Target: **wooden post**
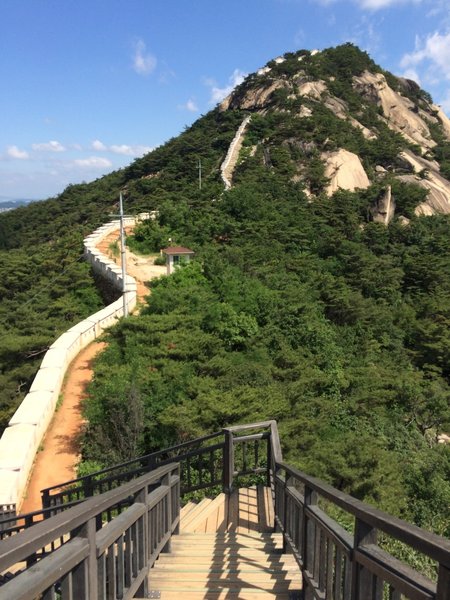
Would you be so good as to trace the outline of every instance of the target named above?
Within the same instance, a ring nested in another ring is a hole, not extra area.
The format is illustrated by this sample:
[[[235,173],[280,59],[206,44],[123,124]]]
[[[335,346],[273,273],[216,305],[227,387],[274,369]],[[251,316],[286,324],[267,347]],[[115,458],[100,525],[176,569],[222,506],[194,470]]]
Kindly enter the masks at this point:
[[[144,558],[145,565],[148,565],[151,550],[149,547],[149,525],[148,521],[149,517],[148,508],[142,517],[143,521],[142,526],[142,538],[141,542],[144,546],[140,550]],[[139,502],[147,506],[148,500],[148,488],[146,484],[135,496],[135,502]],[[146,598],[148,594],[148,573],[139,588],[136,594],[140,597]],[[137,525],[136,535],[140,535],[139,534]],[[138,568],[140,568],[139,564]]]
[[[223,454],[223,491],[227,494],[231,494],[233,488],[234,468],[234,455],[233,432],[227,429],[223,430],[225,437],[225,442]]]
[[[304,491],[303,524],[302,530],[303,532],[303,539],[301,543],[303,567],[303,571],[308,571],[312,576],[313,574],[315,557],[316,541],[316,528],[315,524],[307,515],[307,507],[313,505],[317,505],[318,501],[318,496],[316,492],[305,484]],[[311,595],[305,585],[303,596],[307,600]],[[303,579],[306,585],[306,578]]]
[[[86,597],[90,600],[98,600],[98,579],[97,566],[96,543],[96,522],[95,518],[90,518],[82,527],[76,535],[87,539],[89,544],[89,556],[73,571],[72,575],[73,597],[78,598]]]
[[[166,522],[164,526],[165,531],[162,533],[166,534],[167,531],[171,532],[172,522],[172,497],[171,476],[170,472],[163,477],[161,484],[168,487],[168,492],[166,497],[164,501],[166,504]],[[171,553],[171,537],[168,541],[165,545],[162,550],[163,553]]]
[[[441,563],[439,566],[438,579],[436,600],[450,600],[450,569]]]
[[[365,600],[373,598],[374,586],[374,574],[360,564],[353,562],[352,569],[352,587],[351,600]],[[356,518],[355,522],[354,545],[354,553],[360,546],[368,544],[377,544],[377,530],[360,519]]]

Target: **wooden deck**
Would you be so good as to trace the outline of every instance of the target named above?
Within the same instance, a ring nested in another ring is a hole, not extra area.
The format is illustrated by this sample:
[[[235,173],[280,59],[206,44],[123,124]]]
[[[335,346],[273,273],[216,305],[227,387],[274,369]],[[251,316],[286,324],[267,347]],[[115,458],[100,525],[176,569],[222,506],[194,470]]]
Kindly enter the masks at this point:
[[[274,512],[270,489],[263,486],[237,489],[229,496],[221,494],[213,500],[207,499],[203,500],[198,504],[191,502],[184,506],[181,511],[181,532],[200,533],[222,532],[231,531],[239,533],[257,532],[261,533],[272,532],[274,527]]]
[[[206,599],[210,600],[235,599],[249,600],[275,597],[281,600],[296,599],[301,588],[301,578],[299,569],[292,555],[283,554],[281,534],[274,533],[274,514],[270,489],[260,486],[236,490],[228,497],[222,493],[214,499],[205,499],[198,503],[188,503],[181,511],[180,534],[172,537],[171,552],[161,555],[149,576],[150,597],[171,600],[182,598],[188,600]]]

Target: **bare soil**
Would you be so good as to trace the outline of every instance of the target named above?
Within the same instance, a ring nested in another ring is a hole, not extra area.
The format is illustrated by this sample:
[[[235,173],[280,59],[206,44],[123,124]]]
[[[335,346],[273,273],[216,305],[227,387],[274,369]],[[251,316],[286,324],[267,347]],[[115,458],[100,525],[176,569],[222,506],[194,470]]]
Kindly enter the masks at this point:
[[[86,396],[86,387],[92,376],[92,360],[106,345],[102,342],[93,342],[79,353],[68,368],[66,379],[62,392],[63,400],[48,429],[42,444],[42,450],[37,454],[26,497],[19,512],[30,512],[41,508],[41,501],[40,490],[49,487],[76,477],[76,466],[79,461],[80,446],[79,439],[83,423],[81,408],[82,401]]]

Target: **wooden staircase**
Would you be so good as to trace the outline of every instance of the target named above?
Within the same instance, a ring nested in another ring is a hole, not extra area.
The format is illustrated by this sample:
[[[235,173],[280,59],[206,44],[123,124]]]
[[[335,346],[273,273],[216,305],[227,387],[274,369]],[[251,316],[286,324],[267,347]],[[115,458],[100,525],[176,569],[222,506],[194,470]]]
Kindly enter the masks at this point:
[[[269,488],[259,487],[237,489],[229,497],[222,493],[214,499],[206,499],[196,504],[192,502],[185,505],[181,512],[180,534],[173,536],[170,553],[162,554],[151,571],[149,577],[149,597],[170,600],[183,598],[217,600],[238,598],[244,600],[268,598],[292,599],[297,598],[301,588],[301,578],[299,568],[293,556],[283,553],[281,534],[273,533],[273,507]]]

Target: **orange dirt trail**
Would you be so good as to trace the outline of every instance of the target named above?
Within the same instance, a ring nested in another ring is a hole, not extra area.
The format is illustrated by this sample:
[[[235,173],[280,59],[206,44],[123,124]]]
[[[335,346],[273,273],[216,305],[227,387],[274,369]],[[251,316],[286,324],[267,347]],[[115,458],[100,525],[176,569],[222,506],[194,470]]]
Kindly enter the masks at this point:
[[[86,387],[92,376],[92,359],[107,345],[103,342],[93,342],[79,353],[69,366],[66,373],[66,379],[62,392],[63,400],[48,429],[42,444],[43,450],[38,452],[28,486],[26,496],[20,508],[21,514],[41,509],[41,499],[40,490],[77,477],[76,467],[79,461],[80,448],[79,443],[79,437],[83,423],[81,407],[83,400],[86,396]],[[149,293],[149,289],[144,285],[144,281],[162,275],[166,271],[165,267],[155,267],[152,262],[137,257],[127,250],[127,271],[136,279],[138,300],[142,302]],[[108,236],[98,245],[98,250],[109,256],[109,245],[118,239],[118,233],[114,232]],[[120,258],[115,258],[116,263],[120,264]],[[151,264],[137,264],[138,262]],[[131,232],[128,227],[127,233]]]
[[[43,442],[43,450],[38,452],[27,491],[27,495],[21,507],[20,512],[30,512],[41,508],[41,501],[40,490],[70,479],[76,477],[76,466],[79,459],[79,435],[82,423],[81,404],[86,394],[85,389],[92,376],[91,362],[95,355],[105,347],[105,342],[93,342],[78,354],[67,370],[67,378],[62,391],[63,397],[63,402],[53,418]]]

